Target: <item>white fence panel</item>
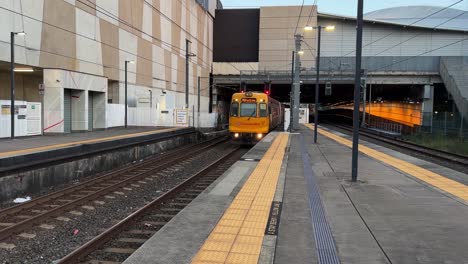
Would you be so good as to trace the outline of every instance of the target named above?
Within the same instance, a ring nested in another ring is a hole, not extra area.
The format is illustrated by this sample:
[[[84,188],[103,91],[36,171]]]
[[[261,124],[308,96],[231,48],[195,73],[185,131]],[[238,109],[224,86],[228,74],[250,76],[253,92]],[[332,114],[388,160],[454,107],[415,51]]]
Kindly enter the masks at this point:
[[[124,105],[118,104],[108,104],[106,108],[106,127],[115,127],[124,126],[124,120],[125,110]]]
[[[40,134],[41,130],[40,126],[41,122],[40,107],[40,103],[33,102],[29,103],[25,101],[15,101],[15,136],[22,136],[35,135]],[[5,138],[10,137],[11,131],[11,111],[10,113],[11,102],[8,100],[0,100],[0,138]],[[36,113],[35,108],[30,111],[31,105],[39,106],[39,114]]]
[[[26,115],[27,123],[27,135],[41,135],[41,123],[42,107],[41,103],[32,102],[28,102],[27,105],[27,117]]]

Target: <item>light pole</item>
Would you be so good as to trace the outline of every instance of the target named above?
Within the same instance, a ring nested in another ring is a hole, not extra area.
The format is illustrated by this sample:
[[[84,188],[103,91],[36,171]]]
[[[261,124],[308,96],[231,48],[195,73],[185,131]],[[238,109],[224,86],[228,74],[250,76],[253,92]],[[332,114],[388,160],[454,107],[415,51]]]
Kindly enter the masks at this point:
[[[292,129],[298,129],[299,127],[299,119],[300,97],[300,74],[301,62],[300,58],[304,53],[305,52],[301,50],[301,44],[303,37],[302,35],[296,33],[295,38],[295,47],[296,55],[294,63],[294,70],[293,93],[293,105],[291,111],[293,111]]]
[[[186,73],[185,80],[186,78],[185,89],[185,103],[187,111],[188,111],[189,105],[189,61],[190,57],[194,57],[197,56],[189,52],[190,45],[192,42],[188,39],[186,39]]]
[[[325,26],[320,25],[315,27],[310,26],[306,26],[303,30],[309,31],[313,29],[317,29],[317,46],[316,67],[316,75],[315,96],[315,103],[314,124],[314,143],[317,143],[318,127],[319,104],[319,92],[320,70],[320,61],[321,39],[321,32],[323,28],[328,31],[333,31],[335,27],[333,25]]]
[[[15,123],[14,119],[15,113],[15,65],[14,67],[15,62],[14,51],[15,39],[15,35],[22,36],[26,35],[25,32],[11,32],[11,43],[10,41],[11,47],[11,81],[10,79],[11,87],[11,102],[10,106],[11,124],[11,133],[10,138],[14,140],[15,134]]]
[[[295,60],[296,52],[294,51],[292,51],[292,62],[291,79],[291,83],[290,102],[290,113],[289,128],[289,132],[291,133],[293,129],[293,114],[294,96],[293,98],[294,81],[295,71],[294,73],[295,67]]]
[[[126,129],[128,126],[128,89],[128,77],[127,79],[128,71],[128,64],[132,64],[135,62],[130,60],[126,60],[125,63],[125,118],[124,125]]]
[[[359,115],[360,97],[361,75],[362,38],[363,24],[363,0],[358,0],[357,17],[357,26],[356,49],[355,82],[354,95],[354,99],[353,122],[353,133],[352,156],[352,182],[357,182],[358,166],[358,156],[359,152],[358,148],[359,144]]]

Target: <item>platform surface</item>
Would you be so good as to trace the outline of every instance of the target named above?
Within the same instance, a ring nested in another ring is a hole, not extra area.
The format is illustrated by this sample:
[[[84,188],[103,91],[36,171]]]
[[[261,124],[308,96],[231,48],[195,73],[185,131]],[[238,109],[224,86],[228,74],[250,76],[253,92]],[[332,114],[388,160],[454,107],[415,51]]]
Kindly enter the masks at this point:
[[[318,144],[313,144],[313,131],[308,127],[304,127],[296,133],[287,134],[286,151],[281,152],[285,133],[271,133],[248,153],[239,161],[131,256],[125,263],[322,263],[468,263],[468,252],[466,248],[468,233],[466,222],[468,218],[467,175],[365,141],[361,141],[359,163],[359,177],[357,183],[351,183],[351,153],[348,136],[323,128],[319,130]],[[279,222],[275,232],[270,232],[273,208],[276,203],[281,203]],[[265,202],[271,203],[269,211]],[[280,158],[282,165],[276,165]]]
[[[113,128],[111,129],[87,132],[72,133],[60,135],[50,135],[27,137],[18,137],[13,140],[9,139],[0,139],[0,159],[3,158],[28,154],[65,148],[82,144],[89,144],[128,138],[142,136],[175,130],[183,128],[134,127],[129,127],[127,128]]]

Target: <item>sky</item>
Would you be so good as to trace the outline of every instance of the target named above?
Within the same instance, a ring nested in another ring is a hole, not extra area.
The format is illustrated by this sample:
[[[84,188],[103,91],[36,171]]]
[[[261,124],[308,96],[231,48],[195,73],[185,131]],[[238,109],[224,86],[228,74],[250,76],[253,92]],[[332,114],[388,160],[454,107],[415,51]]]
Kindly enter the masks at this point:
[[[434,5],[444,7],[460,1],[461,0],[385,0],[364,0],[364,13],[390,7],[410,5]],[[356,16],[357,8],[357,0],[318,0],[319,12],[328,13],[351,16]],[[268,6],[301,5],[303,0],[221,0],[223,4],[224,8],[255,8],[261,6]],[[459,9],[468,10],[468,0],[465,0],[452,7]],[[305,5],[310,5],[315,1],[311,0],[305,0]]]

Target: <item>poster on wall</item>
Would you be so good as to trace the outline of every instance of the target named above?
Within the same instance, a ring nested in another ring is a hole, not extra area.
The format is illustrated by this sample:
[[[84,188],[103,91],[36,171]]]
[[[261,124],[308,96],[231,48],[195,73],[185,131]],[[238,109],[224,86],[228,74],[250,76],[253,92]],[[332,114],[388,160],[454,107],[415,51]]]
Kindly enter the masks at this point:
[[[19,114],[24,115],[26,114],[26,110],[27,106],[25,105],[15,105],[15,113],[13,114],[17,115]],[[11,113],[11,105],[1,105],[1,115],[10,115]]]
[[[4,115],[10,115],[11,111],[10,110],[10,105],[1,105],[1,114]]]
[[[175,113],[175,117],[176,125],[188,125],[188,110],[186,109],[176,109]]]

